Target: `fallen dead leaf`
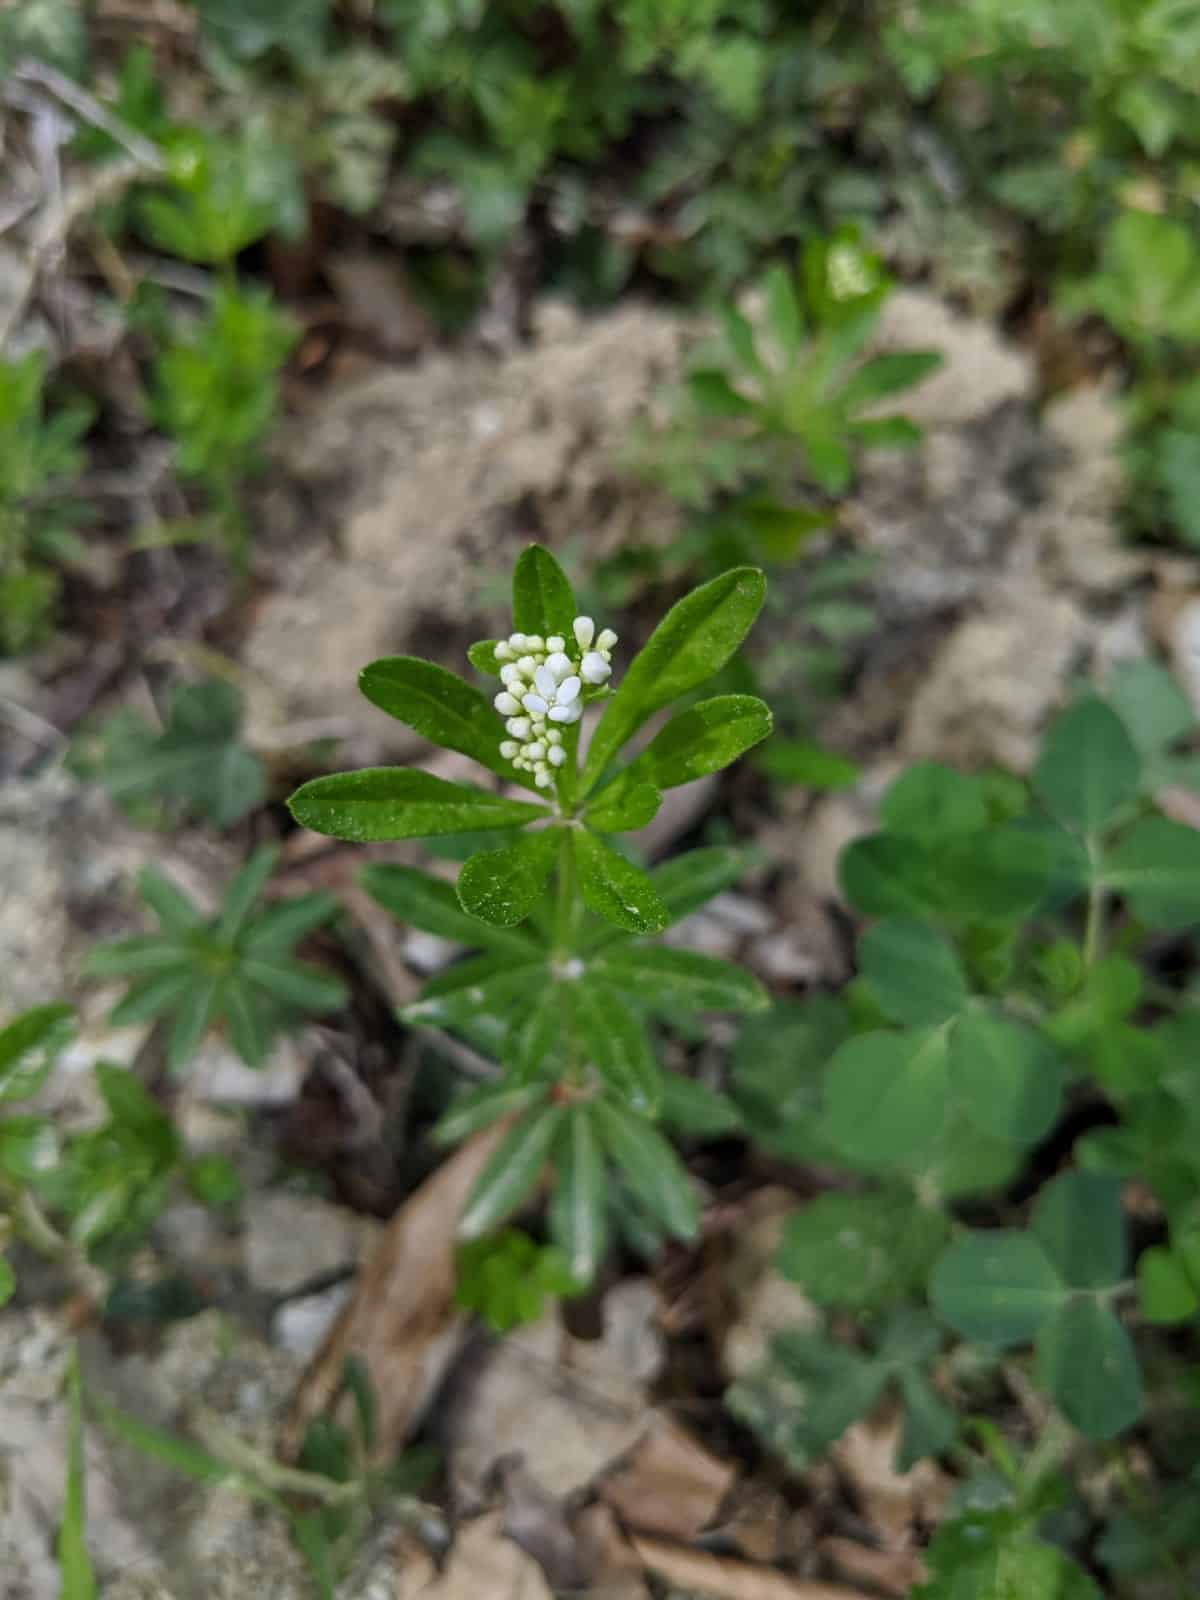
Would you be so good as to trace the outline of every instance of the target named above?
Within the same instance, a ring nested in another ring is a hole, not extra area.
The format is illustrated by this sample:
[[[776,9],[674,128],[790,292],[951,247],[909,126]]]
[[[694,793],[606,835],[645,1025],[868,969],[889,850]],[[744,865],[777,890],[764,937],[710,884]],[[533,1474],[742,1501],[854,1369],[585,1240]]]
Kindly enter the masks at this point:
[[[600,1501],[582,1509],[573,1520],[577,1558],[581,1571],[587,1575],[587,1600],[650,1600],[641,1562],[621,1530],[613,1511]]]
[[[556,1313],[511,1333],[470,1372],[448,1406],[445,1418],[448,1464],[457,1505],[478,1505],[486,1501],[492,1471],[502,1456],[521,1457],[538,1483],[558,1498],[585,1487],[634,1446],[653,1418],[646,1388],[661,1364],[662,1342],[657,1323],[660,1296],[648,1279],[623,1281],[605,1297],[603,1337],[579,1340],[564,1330]]]
[[[635,1551],[649,1570],[683,1589],[727,1600],[871,1600],[863,1591],[816,1581],[794,1578],[774,1570],[641,1536],[634,1536],[631,1542]]]
[[[497,1472],[503,1496],[503,1531],[536,1561],[557,1590],[578,1590],[584,1586],[575,1533],[568,1522],[560,1498],[545,1488],[519,1458],[508,1458],[498,1463]]]
[[[456,1226],[478,1176],[505,1129],[502,1123],[469,1141],[417,1190],[385,1228],[358,1275],[352,1297],[334,1325],[301,1382],[284,1423],[280,1447],[285,1458],[295,1458],[310,1420],[328,1410],[340,1386],[348,1356],[360,1360],[372,1385],[376,1409],[375,1462],[390,1462],[424,1411],[458,1349],[470,1318],[454,1304]]]
[[[773,1266],[787,1217],[796,1211],[796,1194],[779,1186],[767,1186],[753,1196],[740,1227],[730,1235],[730,1253],[723,1272],[732,1312],[728,1327],[720,1331],[722,1363],[730,1379],[740,1378],[763,1362],[772,1336],[786,1329],[813,1329],[819,1322],[818,1310],[796,1285],[783,1277]]]
[[[918,1461],[906,1474],[896,1470],[895,1461],[903,1420],[897,1408],[889,1405],[870,1417],[852,1425],[831,1448],[829,1454],[855,1494],[863,1516],[886,1551],[909,1550],[917,1540],[917,1523],[927,1526],[941,1520],[950,1487],[949,1479],[933,1460]]]
[[[908,1596],[915,1585],[926,1580],[927,1574],[923,1561],[915,1550],[886,1551],[874,1549],[844,1537],[830,1536],[820,1542],[819,1551],[838,1575],[850,1581],[868,1584],[885,1595],[901,1600]]]
[[[417,1552],[399,1574],[392,1600],[494,1600],[553,1600],[552,1592],[538,1564],[502,1532],[503,1513],[493,1511],[460,1527],[446,1562],[440,1572],[427,1552]]]
[[[692,1538],[713,1522],[737,1475],[736,1466],[716,1458],[671,1418],[661,1414],[627,1457],[597,1486],[600,1497],[619,1514],[626,1526],[648,1532],[686,1540]]]

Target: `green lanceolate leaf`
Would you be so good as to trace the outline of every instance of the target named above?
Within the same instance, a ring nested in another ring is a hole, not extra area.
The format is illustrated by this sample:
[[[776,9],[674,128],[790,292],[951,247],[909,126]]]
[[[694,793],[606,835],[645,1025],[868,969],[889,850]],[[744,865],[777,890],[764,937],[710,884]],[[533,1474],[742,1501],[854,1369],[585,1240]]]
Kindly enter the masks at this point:
[[[57,1538],[56,1553],[61,1580],[59,1600],[93,1600],[97,1593],[96,1579],[86,1543],[86,1490],[83,1427],[83,1397],[78,1352],[74,1349],[67,1370],[68,1445],[67,1476],[62,1516]]]
[[[1068,1172],[1043,1187],[1031,1215],[1031,1230],[1065,1284],[1075,1290],[1108,1289],[1124,1278],[1127,1264],[1127,1247],[1119,1181],[1110,1175],[1091,1172]]]
[[[468,659],[476,670],[486,675],[499,678],[501,665],[495,653],[497,640],[481,640],[471,645],[467,650]]]
[[[475,1187],[459,1224],[459,1236],[469,1239],[485,1234],[501,1222],[526,1199],[538,1183],[564,1112],[563,1106],[542,1106],[528,1113],[510,1130],[487,1163]]]
[[[844,413],[850,415],[880,400],[918,383],[942,365],[943,358],[939,353],[930,351],[905,351],[886,354],[869,360],[855,372],[841,391],[839,401]]]
[[[515,564],[512,586],[512,609],[515,630],[545,638],[556,634],[569,637],[576,612],[576,605],[571,585],[553,555],[541,545],[533,544],[524,550]]]
[[[515,1088],[487,1082],[459,1096],[437,1122],[433,1136],[442,1145],[455,1144],[506,1117],[523,1115],[545,1098],[545,1086],[531,1085]]]
[[[954,1088],[965,1113],[981,1131],[1020,1146],[1033,1144],[1047,1133],[1057,1117],[1064,1085],[1064,1068],[1055,1051],[1041,1035],[1026,1025],[984,1012],[970,1012],[957,1021],[950,1037],[950,1069]]]
[[[930,1281],[930,1301],[937,1314],[963,1337],[1000,1349],[1028,1343],[1067,1302],[1069,1292],[1037,1239],[1030,1233],[1011,1230],[992,1230],[967,1233],[949,1246],[937,1263]]]
[[[601,833],[612,833],[636,830],[648,824],[658,812],[662,802],[662,792],[651,783],[631,780],[624,773],[616,782],[608,786],[587,808],[586,819],[590,827]]]
[[[16,1286],[16,1280],[11,1267],[4,1257],[0,1256],[0,1307],[4,1306],[13,1296]]]
[[[355,842],[393,840],[521,826],[546,813],[543,806],[504,799],[469,785],[452,783],[423,772],[400,768],[373,768],[310,780],[292,795],[288,805],[297,823],[315,832]]]
[[[359,674],[359,689],[368,700],[436,745],[465,754],[510,781],[532,786],[532,776],[517,771],[498,751],[504,735],[502,720],[484,693],[447,670],[420,658],[401,656],[374,661]]]
[[[667,925],[667,913],[649,877],[599,838],[584,828],[572,831],[571,841],[580,893],[589,909],[606,921],[629,932],[643,934],[661,931]]]
[[[966,977],[954,949],[925,923],[912,919],[895,917],[877,923],[860,938],[858,949],[858,966],[882,1012],[892,1021],[911,1024],[940,1022],[961,1012],[969,997]]]
[[[556,828],[523,834],[510,848],[476,854],[464,864],[457,881],[457,894],[463,909],[486,923],[499,927],[511,927],[524,920],[541,898],[558,850],[561,833]]]
[[[602,978],[650,1009],[751,1012],[766,1008],[770,1001],[764,988],[751,974],[728,962],[696,952],[659,947],[618,945],[599,954],[590,966]]]
[[[817,1131],[848,1162],[860,1170],[884,1172],[903,1170],[933,1151],[943,1125],[948,1094],[948,1071],[946,1029],[920,1028],[901,1033],[875,1031],[850,1038],[836,1051],[825,1072],[824,1112]]]
[[[678,921],[742,878],[754,860],[751,852],[736,847],[712,846],[691,851],[675,857],[654,869],[650,878],[667,910],[671,924]]]
[[[593,1103],[591,1113],[608,1155],[620,1171],[637,1199],[654,1220],[673,1236],[687,1240],[695,1237],[699,1226],[699,1208],[690,1179],[672,1148],[647,1122],[610,1101],[600,1100]]]
[[[594,733],[583,771],[582,792],[586,794],[624,743],[657,710],[714,675],[735,652],[756,617],[766,592],[762,573],[752,568],[737,568],[705,584],[676,604],[655,630],[647,644],[630,665]]]
[[[482,1013],[502,1015],[514,1004],[530,1005],[550,980],[544,954],[536,953],[526,961],[505,952],[477,956],[455,964],[426,984],[419,998],[400,1012],[401,1020],[411,1024],[441,1026],[461,1025]]]
[[[166,932],[179,937],[186,937],[204,925],[205,918],[192,902],[174,883],[151,867],[144,867],[137,877],[137,892],[150,907]]]
[[[52,1003],[30,1009],[21,1014],[0,1031],[0,1102],[24,1099],[36,1092],[49,1073],[56,1057],[69,1041],[73,1032],[73,1013],[70,1006],[62,1003]]]
[[[256,851],[230,880],[226,888],[216,926],[216,937],[223,943],[231,943],[241,930],[252,908],[264,890],[277,862],[279,852],[277,847],[265,847]]]
[[[223,985],[218,977],[201,978],[181,996],[175,1008],[167,1038],[166,1059],[169,1073],[178,1073],[192,1059],[216,1013]]]
[[[1151,926],[1161,928],[1184,928],[1200,921],[1200,833],[1191,827],[1159,817],[1149,817],[1137,823],[1104,860],[1102,874],[1105,884],[1127,897],[1136,915]]]
[[[721,770],[771,734],[772,714],[763,701],[748,695],[722,695],[698,703],[673,718],[640,754],[617,782],[649,782],[659,789],[670,788]]]
[[[448,940],[467,945],[478,944],[489,949],[509,951],[517,955],[529,956],[535,948],[528,934],[481,925],[477,917],[464,910],[453,885],[429,874],[397,864],[378,864],[365,867],[359,880],[375,900],[399,920]]]
[[[549,1228],[552,1241],[564,1252],[576,1283],[584,1286],[593,1280],[606,1252],[608,1229],[607,1191],[602,1150],[592,1119],[590,1108],[584,1105],[570,1106],[559,1128],[552,1155],[556,1176],[555,1188],[549,1210]]]
[[[290,1007],[319,1013],[336,1009],[346,1003],[347,991],[341,981],[307,963],[281,958],[268,961],[247,956],[242,962],[239,970],[244,979]]]
[[[1129,1335],[1112,1310],[1091,1297],[1082,1297],[1065,1304],[1036,1336],[1036,1372],[1039,1383],[1047,1390],[1068,1419],[1092,1438],[1108,1439],[1136,1423],[1141,1409],[1141,1382],[1136,1356]]]
[[[804,323],[793,274],[778,262],[768,269],[763,281],[767,325],[782,354],[790,362],[799,353],[804,337]]]
[[[1033,787],[1048,811],[1062,824],[1084,834],[1096,833],[1114,820],[1121,810],[1137,796],[1142,767],[1135,748],[1120,718],[1110,707],[1094,697],[1083,698],[1056,719],[1045,738],[1033,776]]]
[[[339,909],[338,900],[331,894],[318,892],[303,895],[271,905],[258,914],[241,939],[240,946],[247,954],[267,959],[287,955],[308,933],[332,918]]]
[[[544,984],[532,998],[530,1003],[513,1022],[503,1060],[520,1083],[538,1078],[547,1062],[553,1062],[563,1056],[568,1026],[565,1011],[564,983],[553,981]]]
[[[662,1094],[661,1076],[643,1025],[626,1006],[618,989],[589,975],[565,986],[565,997],[574,1029],[589,1064],[641,1115],[656,1114]]]

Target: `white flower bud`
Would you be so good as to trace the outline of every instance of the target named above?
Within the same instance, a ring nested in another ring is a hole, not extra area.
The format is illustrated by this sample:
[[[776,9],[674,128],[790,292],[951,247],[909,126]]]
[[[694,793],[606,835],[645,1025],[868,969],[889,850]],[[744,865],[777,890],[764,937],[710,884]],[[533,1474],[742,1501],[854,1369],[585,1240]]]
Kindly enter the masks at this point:
[[[503,662],[511,660],[513,652],[508,641],[502,640],[496,642],[494,649],[494,655],[496,659]]]
[[[512,651],[519,654],[527,648],[526,636],[522,633],[518,632],[513,632],[509,637],[508,643]]]
[[[578,697],[581,690],[581,681],[578,676],[572,675],[564,680],[557,688],[556,701],[559,706],[570,706]]]
[[[562,766],[566,760],[566,752],[561,744],[554,744],[549,747],[547,759],[552,766],[557,768]]]
[[[597,647],[601,652],[610,651],[618,641],[618,636],[611,628],[605,628],[600,633],[596,641]]]
[[[527,740],[531,733],[531,723],[529,717],[513,717],[506,722],[506,730],[515,738],[519,740]]]
[[[568,656],[560,650],[548,656],[545,665],[545,670],[549,672],[556,682],[560,682],[572,672],[573,666]]]
[[[518,756],[521,748],[515,740],[506,740],[501,742],[499,749],[501,756],[506,759],[511,761]]]
[[[546,639],[546,647],[547,651],[553,654],[562,652],[565,648],[565,641],[563,636],[551,636]]]
[[[521,703],[514,695],[507,691],[502,691],[495,696],[493,703],[496,710],[506,717],[519,715],[521,708]]]
[[[553,779],[549,769],[543,768],[536,771],[534,775],[534,782],[536,787],[543,789],[548,788],[552,785]]]
[[[521,683],[521,674],[514,663],[509,663],[501,667],[500,676],[501,681],[508,687]]]
[[[541,762],[545,760],[547,753],[547,745],[540,739],[527,745],[524,752],[528,759]]]
[[[562,741],[562,734],[557,728],[548,728],[545,735],[548,743],[552,746],[560,745]]]
[[[538,665],[537,661],[530,655],[522,655],[516,662],[518,670],[524,678],[532,680]]]
[[[579,616],[574,619],[572,627],[574,636],[581,651],[586,651],[590,646],[595,635],[595,626],[593,620],[587,616]]]
[[[549,702],[530,690],[524,697],[524,705],[527,712],[541,716],[549,710]]]
[[[580,676],[590,684],[597,685],[606,681],[611,675],[611,667],[602,655],[594,650],[584,655],[580,667]]]
[[[530,652],[537,653],[541,653],[545,647],[544,641],[540,635],[527,635],[525,638],[525,649]]]

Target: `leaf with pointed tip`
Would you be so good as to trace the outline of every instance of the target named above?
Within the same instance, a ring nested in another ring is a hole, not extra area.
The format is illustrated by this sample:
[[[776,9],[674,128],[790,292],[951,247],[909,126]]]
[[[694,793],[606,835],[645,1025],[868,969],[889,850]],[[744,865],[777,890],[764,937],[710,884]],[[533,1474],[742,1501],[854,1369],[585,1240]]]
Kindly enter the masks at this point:
[[[230,880],[226,888],[215,930],[216,936],[222,943],[232,943],[242,928],[251,909],[262,893],[274,869],[279,854],[278,847],[269,846],[257,849]]]
[[[576,613],[576,604],[570,583],[556,559],[542,546],[533,543],[522,552],[514,568],[512,587],[512,608],[515,630],[545,638],[556,634],[569,638]]]
[[[587,1105],[570,1106],[557,1134],[553,1154],[556,1182],[548,1217],[551,1240],[565,1253],[574,1279],[582,1286],[591,1283],[605,1255],[608,1231],[607,1192],[603,1155]]]
[[[1200,922],[1200,833],[1195,828],[1154,815],[1138,822],[1106,856],[1101,870],[1104,884],[1127,897],[1135,914],[1154,928],[1181,929]]]
[[[539,1107],[522,1118],[507,1134],[488,1161],[473,1190],[458,1227],[459,1236],[466,1239],[476,1238],[489,1231],[508,1216],[528,1197],[539,1181],[565,1109],[558,1105]]]
[[[177,936],[186,937],[202,926],[205,919],[190,899],[170,880],[148,865],[140,871],[137,880],[138,893],[156,915],[165,931]]]
[[[434,663],[416,657],[398,656],[377,660],[359,672],[359,689],[368,700],[437,746],[464,754],[506,779],[532,788],[533,776],[517,770],[500,755],[499,746],[505,736],[503,721],[491,702],[479,689]]]
[[[658,932],[667,925],[667,912],[647,875],[589,831],[577,828],[571,835],[580,891],[585,904],[597,915],[616,926],[637,934]]]
[[[640,753],[612,787],[647,782],[661,790],[692,781],[723,769],[771,733],[772,715],[765,703],[754,696],[734,694],[703,700],[674,717]]]
[[[52,1003],[26,1010],[0,1031],[0,1102],[27,1098],[37,1090],[45,1080],[56,1058],[69,1041],[73,1032],[74,1013],[66,1003]]]
[[[421,771],[402,768],[371,768],[310,780],[293,794],[287,804],[297,822],[311,831],[355,842],[405,839],[490,829],[520,827],[546,813],[543,806],[505,799],[469,785],[448,782]]]
[[[459,1096],[442,1115],[433,1131],[433,1138],[441,1145],[455,1144],[504,1118],[527,1113],[545,1097],[545,1086],[529,1085],[517,1088],[495,1083],[484,1083]]]
[[[468,945],[478,945],[527,957],[533,953],[535,947],[528,933],[494,928],[464,910],[453,884],[416,869],[396,864],[369,864],[360,875],[360,882],[376,902],[401,921],[445,939]]]
[[[770,1003],[765,989],[751,974],[729,962],[692,951],[650,946],[621,944],[600,953],[591,964],[594,972],[650,1009],[751,1012],[763,1009]]]
[[[610,1158],[620,1171],[637,1199],[654,1220],[674,1236],[686,1240],[694,1239],[699,1227],[699,1207],[689,1176],[671,1147],[647,1122],[609,1100],[596,1100],[591,1107],[592,1117]]]
[[[0,1255],[0,1307],[3,1307],[15,1292],[16,1282],[11,1265]]]
[[[495,653],[498,641],[489,639],[475,642],[469,648],[467,654],[472,666],[482,674],[498,678],[501,670],[501,664]]]
[[[478,956],[459,962],[427,983],[417,1000],[400,1011],[400,1019],[406,1023],[451,1027],[469,1022],[479,1014],[503,1015],[519,1000],[528,1006],[550,979],[544,955],[534,952],[530,959],[523,961],[506,952]]]
[[[307,933],[329,920],[339,910],[338,901],[331,893],[318,892],[302,895],[271,905],[255,918],[240,944],[246,953],[266,958],[287,955]]]
[[[461,870],[457,882],[457,895],[464,910],[494,927],[512,927],[524,920],[542,895],[559,846],[561,831],[553,828],[522,834],[511,847],[495,851],[483,852],[469,858]]]
[[[642,1022],[627,1008],[619,991],[590,974],[563,987],[572,1022],[589,1064],[641,1115],[655,1115],[661,1100],[663,1082]]]
[[[765,578],[756,568],[736,568],[697,588],[671,608],[627,670],[593,735],[583,771],[582,791],[585,795],[595,784],[612,758],[654,712],[711,677],[731,658],[753,623],[765,597]]]
[[[587,809],[585,814],[588,825],[600,833],[613,833],[637,830],[650,822],[657,813],[662,803],[662,793],[652,783],[629,780],[625,773],[618,780],[607,787]]]

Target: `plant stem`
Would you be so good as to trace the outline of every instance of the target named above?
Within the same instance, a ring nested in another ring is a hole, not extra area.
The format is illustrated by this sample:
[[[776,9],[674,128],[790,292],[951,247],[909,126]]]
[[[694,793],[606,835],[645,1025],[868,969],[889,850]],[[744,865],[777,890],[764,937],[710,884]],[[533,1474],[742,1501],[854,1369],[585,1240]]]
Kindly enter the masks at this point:
[[[573,842],[570,829],[566,827],[561,841],[557,871],[557,890],[554,929],[554,957],[560,961],[566,960],[572,953],[576,888],[576,878]]]
[[[1090,970],[1100,959],[1103,941],[1106,901],[1106,890],[1102,884],[1093,883],[1089,890],[1083,951],[1083,957],[1085,968]]]

